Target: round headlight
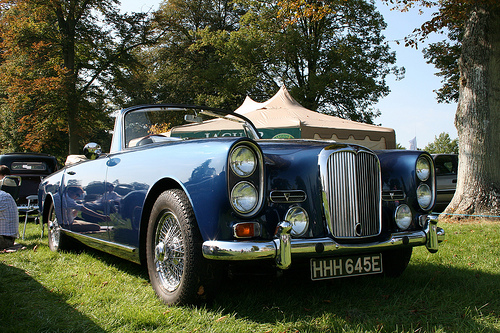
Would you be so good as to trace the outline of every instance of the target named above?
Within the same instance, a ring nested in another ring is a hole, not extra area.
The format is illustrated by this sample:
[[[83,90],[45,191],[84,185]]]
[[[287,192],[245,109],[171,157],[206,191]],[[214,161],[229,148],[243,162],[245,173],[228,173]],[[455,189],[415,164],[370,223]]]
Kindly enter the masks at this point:
[[[404,204],[397,207],[395,215],[395,220],[397,225],[401,230],[405,230],[410,226],[412,219],[412,214],[410,209],[408,205]]]
[[[245,146],[240,146],[232,151],[230,158],[230,162],[231,168],[235,174],[241,177],[247,177],[251,175],[255,171],[257,164],[257,159],[253,150]]]
[[[426,184],[421,184],[417,189],[417,199],[419,204],[421,208],[425,209],[429,207],[432,201],[432,193],[430,187]]]
[[[416,164],[416,173],[418,178],[422,181],[426,181],[429,177],[431,173],[431,168],[430,163],[428,159],[424,157],[419,157]]]
[[[309,224],[309,220],[307,212],[301,207],[296,206],[289,209],[284,219],[292,224],[291,235],[297,237],[302,236],[307,230]]]
[[[243,214],[249,213],[256,207],[258,200],[258,193],[255,187],[251,183],[247,182],[240,182],[235,185],[231,192],[231,203],[235,210]]]

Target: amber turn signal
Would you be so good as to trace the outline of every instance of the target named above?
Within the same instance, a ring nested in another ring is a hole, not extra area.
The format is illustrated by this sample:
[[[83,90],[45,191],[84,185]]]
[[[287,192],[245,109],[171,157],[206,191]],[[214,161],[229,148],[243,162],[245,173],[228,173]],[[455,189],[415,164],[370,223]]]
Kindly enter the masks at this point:
[[[234,234],[235,237],[240,238],[250,238],[261,235],[260,234],[260,226],[258,223],[254,222],[241,222],[243,223],[238,223],[233,226]]]

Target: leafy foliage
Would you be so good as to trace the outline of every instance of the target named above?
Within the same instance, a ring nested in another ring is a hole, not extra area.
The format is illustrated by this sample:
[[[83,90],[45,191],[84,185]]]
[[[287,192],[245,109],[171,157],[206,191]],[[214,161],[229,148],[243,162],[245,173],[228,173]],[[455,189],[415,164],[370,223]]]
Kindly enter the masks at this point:
[[[68,153],[76,153],[91,138],[100,137],[105,142],[110,140],[108,132],[111,127],[109,100],[106,96],[115,94],[112,79],[124,66],[136,60],[130,55],[132,49],[150,42],[150,30],[146,14],[120,14],[117,8],[118,0],[46,0],[1,0],[3,11],[1,20],[2,36],[3,62],[0,69],[0,82],[5,93],[2,106],[3,116],[16,126],[3,128],[3,135],[13,140],[12,146],[2,147],[4,151],[20,150],[43,151],[62,157]]]
[[[54,42],[56,32],[51,25],[47,11],[36,11],[28,2],[22,2],[3,11],[1,19],[1,31],[2,35],[1,46],[3,51],[0,69],[0,82],[3,93],[1,107],[2,120],[1,127],[2,142],[1,151],[44,151],[54,154],[58,154],[63,152],[67,143],[64,133],[65,129],[64,124],[65,118],[59,96],[64,93],[63,77],[66,73],[60,65],[61,61],[58,45]]]
[[[448,133],[442,132],[439,136],[435,136],[435,140],[427,145],[425,146],[424,150],[432,154],[444,154],[448,153],[453,154],[458,154],[459,150],[458,149],[458,139],[451,139]]]
[[[282,27],[278,46],[279,56],[276,74],[286,85],[291,87],[291,93],[305,106],[311,109],[353,120],[371,123],[379,113],[370,107],[390,91],[385,83],[385,77],[391,73],[401,76],[403,72],[394,66],[395,54],[390,52],[381,32],[386,26],[381,15],[377,12],[373,3],[361,0],[318,2],[282,0],[278,16]]]
[[[439,70],[435,75],[442,77],[443,86],[435,91],[437,95],[437,101],[441,103],[454,103],[458,102],[459,92],[459,76],[460,78],[458,62],[461,52],[461,43],[460,43],[462,31],[456,27],[453,32],[448,33],[449,41],[443,41],[435,43],[431,43],[423,52],[427,62],[432,64]]]
[[[164,31],[162,42],[144,53],[143,59],[148,58],[148,63],[157,65],[153,73],[149,66],[143,69],[146,74],[148,86],[159,91],[152,96],[158,101],[176,101],[236,109],[247,94],[258,100],[264,100],[274,95],[279,86],[285,84],[297,100],[306,107],[342,117],[371,123],[378,114],[371,106],[388,93],[385,77],[392,73],[400,76],[403,71],[394,66],[395,54],[390,52],[381,33],[386,24],[371,2],[361,0],[321,2],[269,1],[226,1],[216,2],[209,0],[194,3],[184,0],[176,0],[163,3],[156,17],[158,27]],[[138,71],[131,76],[132,81],[143,74]]]

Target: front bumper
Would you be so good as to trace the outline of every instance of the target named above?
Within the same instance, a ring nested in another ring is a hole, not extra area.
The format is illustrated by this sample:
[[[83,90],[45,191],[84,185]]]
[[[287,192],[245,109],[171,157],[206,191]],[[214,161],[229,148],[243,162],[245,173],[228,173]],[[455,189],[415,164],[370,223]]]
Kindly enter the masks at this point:
[[[292,239],[290,235],[291,225],[286,221],[280,223],[274,241],[204,241],[202,248],[204,258],[218,260],[248,260],[271,259],[276,260],[277,266],[282,269],[288,268],[291,264],[292,255],[296,257],[303,256],[309,257],[318,256],[336,256],[387,250],[403,247],[412,247],[425,245],[430,252],[435,253],[438,249],[438,244],[445,239],[445,231],[437,225],[437,216],[428,216],[425,229],[421,231],[410,231],[391,234],[390,238],[384,241],[358,244],[340,244],[328,237],[309,239]]]

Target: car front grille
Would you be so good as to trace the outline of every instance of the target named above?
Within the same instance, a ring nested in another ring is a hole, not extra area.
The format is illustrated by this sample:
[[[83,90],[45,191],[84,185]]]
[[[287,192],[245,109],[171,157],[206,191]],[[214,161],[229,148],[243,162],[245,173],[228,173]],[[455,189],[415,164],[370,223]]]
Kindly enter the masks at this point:
[[[380,166],[377,156],[369,151],[346,148],[336,151],[324,150],[320,159],[320,163],[323,191],[323,198],[328,228],[330,233],[337,238],[363,238],[378,235],[381,230],[381,183]]]

